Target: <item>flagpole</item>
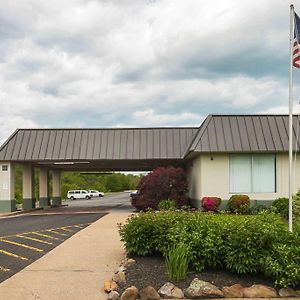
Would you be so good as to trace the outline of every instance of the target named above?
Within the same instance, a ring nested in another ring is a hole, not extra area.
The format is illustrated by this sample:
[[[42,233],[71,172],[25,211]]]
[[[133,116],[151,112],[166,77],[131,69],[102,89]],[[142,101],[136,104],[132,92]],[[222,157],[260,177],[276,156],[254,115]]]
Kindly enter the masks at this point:
[[[292,138],[293,132],[293,89],[292,91],[293,85],[293,56],[294,24],[294,6],[290,4],[290,54],[289,77],[289,231],[291,231],[292,233],[293,227],[293,222],[292,218],[293,214],[293,209],[292,205],[293,199],[292,200],[293,186],[292,166],[293,154],[293,148],[292,150],[293,144]]]

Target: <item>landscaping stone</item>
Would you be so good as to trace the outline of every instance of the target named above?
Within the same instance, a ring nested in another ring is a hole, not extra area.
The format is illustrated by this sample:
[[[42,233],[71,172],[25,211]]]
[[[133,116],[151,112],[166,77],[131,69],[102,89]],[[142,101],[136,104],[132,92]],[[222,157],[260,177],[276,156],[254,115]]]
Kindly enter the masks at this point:
[[[128,288],[122,293],[120,300],[136,300],[138,297],[138,289],[134,286],[132,286]]]
[[[192,299],[199,298],[218,298],[223,297],[223,295],[222,291],[212,284],[211,283],[200,280],[198,278],[194,278],[189,287],[187,288],[186,293],[187,298],[194,298]]]
[[[116,282],[112,281],[111,282],[111,291],[116,291],[118,288],[118,284]]]
[[[173,284],[169,282],[166,282],[158,291],[159,295],[164,298],[182,299],[184,298],[184,294],[182,290],[181,289],[177,287]]]
[[[128,259],[124,262],[124,266],[127,267],[129,267],[135,264],[136,262],[134,259],[130,258]]]
[[[107,300],[118,300],[119,298],[119,293],[116,291],[111,291],[108,295]]]
[[[122,265],[120,266],[119,267],[116,272],[116,273],[123,272],[126,270],[125,266]]]
[[[160,299],[160,296],[156,290],[151,286],[148,286],[139,291],[139,293],[141,300],[156,300]]]
[[[299,295],[296,291],[291,288],[281,288],[278,293],[280,297],[299,297]]]
[[[104,291],[108,293],[111,291],[111,281],[105,281],[104,284]]]
[[[105,281],[104,284],[104,288],[105,292],[110,293],[108,292],[114,291],[118,289],[118,286],[116,282],[112,281]]]
[[[235,284],[231,286],[225,286],[222,290],[224,297],[229,298],[243,298],[243,291],[244,287],[239,284]]]
[[[125,284],[126,282],[126,277],[124,272],[119,272],[115,274],[114,275],[112,280],[118,284]]]
[[[252,285],[252,286],[248,288],[244,288],[243,293],[244,297],[247,298],[274,298],[278,297],[276,290],[274,288],[263,285]]]

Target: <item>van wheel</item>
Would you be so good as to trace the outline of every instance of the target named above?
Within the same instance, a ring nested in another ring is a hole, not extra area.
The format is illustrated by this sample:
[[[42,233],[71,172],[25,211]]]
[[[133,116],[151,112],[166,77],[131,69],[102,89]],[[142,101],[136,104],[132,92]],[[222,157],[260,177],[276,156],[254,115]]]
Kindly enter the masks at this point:
[[[89,199],[91,198],[88,196],[85,197],[87,201]]]
[[[74,200],[75,199],[72,195],[70,198],[70,200]]]

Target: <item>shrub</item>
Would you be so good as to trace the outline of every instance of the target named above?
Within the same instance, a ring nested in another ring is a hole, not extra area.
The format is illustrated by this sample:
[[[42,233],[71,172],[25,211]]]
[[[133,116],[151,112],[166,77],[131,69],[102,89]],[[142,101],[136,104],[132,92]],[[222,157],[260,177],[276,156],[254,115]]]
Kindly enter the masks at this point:
[[[285,197],[281,197],[283,198],[278,198],[274,200],[271,207],[272,207],[272,209],[275,213],[279,213],[284,219],[288,219],[288,211],[289,199]]]
[[[158,209],[158,205],[161,200],[167,199],[171,199],[175,201],[177,208],[188,204],[187,193],[187,183],[185,173],[182,168],[166,167],[161,167],[154,170],[147,175],[142,178],[138,187],[139,191],[139,195],[131,199],[131,203],[137,210]]]
[[[176,204],[175,201],[169,199],[167,200],[161,200],[158,205],[158,209],[161,210],[168,210],[176,208]]]
[[[232,195],[229,200],[228,203],[228,207],[231,212],[240,213],[246,213],[250,205],[250,199],[248,195]]]
[[[236,215],[223,213],[215,214],[209,214],[198,211],[187,211],[165,210],[156,212],[152,211],[143,212],[131,216],[125,225],[119,227],[119,231],[126,250],[130,253],[142,255],[160,254],[168,257],[171,271],[175,257],[180,257],[178,253],[185,252],[176,246],[183,244],[189,251],[190,264],[197,270],[202,271],[205,267],[220,269],[225,269],[238,274],[263,273],[274,280],[277,285],[284,286],[294,286],[300,283],[300,222],[295,222],[293,234],[289,232],[286,225],[277,214],[263,211],[255,215]]]
[[[252,207],[249,208],[248,212],[251,214],[257,214],[264,211],[269,211],[271,210],[270,207],[266,206],[267,205],[263,205],[259,204],[261,205],[256,205]]]
[[[289,199],[285,197],[281,197],[283,198],[278,198],[273,202],[271,207],[273,212],[278,213],[285,219],[287,220],[289,215]],[[296,220],[300,218],[300,192],[298,191],[293,197],[293,219]]]
[[[293,197],[293,216],[294,220],[299,220],[300,218],[300,191],[298,191]]]
[[[186,276],[190,259],[189,254],[189,249],[187,245],[183,243],[181,243],[177,245],[173,245],[172,248],[168,249],[165,254],[165,264],[168,276],[170,280],[173,280],[178,281],[186,278]]]
[[[217,197],[203,197],[201,202],[202,206],[202,208],[206,211],[216,211],[221,203],[221,199]]]

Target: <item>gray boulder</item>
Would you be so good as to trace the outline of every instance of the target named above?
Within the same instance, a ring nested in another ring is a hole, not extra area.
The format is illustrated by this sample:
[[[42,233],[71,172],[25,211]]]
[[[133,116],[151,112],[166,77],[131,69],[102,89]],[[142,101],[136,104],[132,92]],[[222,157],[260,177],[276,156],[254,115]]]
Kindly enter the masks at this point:
[[[200,298],[219,298],[223,297],[223,294],[221,290],[217,287],[211,283],[200,280],[198,278],[194,278],[189,287],[187,288],[186,293],[187,298],[193,298],[191,299]]]

